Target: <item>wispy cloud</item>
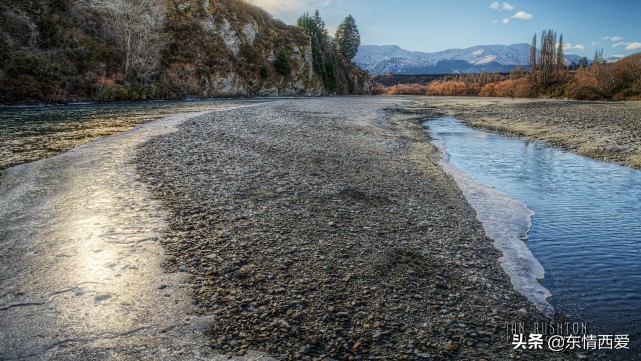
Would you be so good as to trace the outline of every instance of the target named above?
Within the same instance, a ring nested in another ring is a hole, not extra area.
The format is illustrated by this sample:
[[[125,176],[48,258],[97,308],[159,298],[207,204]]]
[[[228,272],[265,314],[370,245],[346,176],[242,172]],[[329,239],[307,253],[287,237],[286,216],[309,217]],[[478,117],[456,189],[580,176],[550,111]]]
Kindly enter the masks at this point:
[[[501,11],[510,11],[514,9],[514,8],[510,3],[504,2],[501,3],[497,1],[495,1],[490,4],[490,8]]]
[[[626,50],[634,50],[641,49],[641,42],[631,42],[633,43],[629,43],[626,47]]]
[[[585,50],[586,46],[582,44],[578,44],[564,43],[563,48],[566,50],[570,50],[575,49],[581,51],[581,52]]]
[[[531,20],[533,17],[533,15],[524,11],[519,11],[513,15],[512,18],[516,19],[527,20]]]
[[[619,36],[605,36],[601,39],[606,40],[608,40],[612,42],[620,42],[624,40],[624,38]]]
[[[500,22],[503,24],[510,24],[511,19],[530,20],[533,18],[533,15],[525,11],[521,10],[522,11],[518,11],[511,16],[504,17]],[[507,2],[494,1],[488,6],[492,9],[496,10],[500,12],[507,11],[512,11],[516,8],[514,6]],[[494,20],[493,23],[498,23],[498,20]]]
[[[619,42],[612,44],[612,48],[615,48],[623,45],[627,45],[629,43],[622,42]]]

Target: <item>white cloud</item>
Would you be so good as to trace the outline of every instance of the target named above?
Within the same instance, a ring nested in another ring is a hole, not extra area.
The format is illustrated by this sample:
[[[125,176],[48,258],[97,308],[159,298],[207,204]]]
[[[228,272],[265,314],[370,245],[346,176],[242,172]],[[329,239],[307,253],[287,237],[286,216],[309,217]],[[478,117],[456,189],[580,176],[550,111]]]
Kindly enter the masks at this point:
[[[605,40],[609,40],[613,42],[620,42],[624,39],[623,37],[615,36],[606,36],[601,39]]]
[[[510,11],[514,9],[514,8],[511,4],[506,2],[500,3],[497,1],[495,1],[491,3],[489,7],[495,10],[504,11]]]
[[[519,11],[513,15],[512,18],[524,20],[529,20],[533,18],[533,15],[524,11]]]
[[[641,49],[641,42],[631,42],[633,43],[629,43],[626,47],[626,50],[634,50]]]
[[[581,52],[585,50],[586,46],[581,44],[578,44],[564,43],[564,49],[567,50],[575,49],[581,51]]]
[[[508,18],[503,18],[502,20],[502,24],[508,24],[510,21],[510,19]]]
[[[612,48],[615,48],[623,45],[627,45],[629,43],[622,42],[619,42],[612,44]]]

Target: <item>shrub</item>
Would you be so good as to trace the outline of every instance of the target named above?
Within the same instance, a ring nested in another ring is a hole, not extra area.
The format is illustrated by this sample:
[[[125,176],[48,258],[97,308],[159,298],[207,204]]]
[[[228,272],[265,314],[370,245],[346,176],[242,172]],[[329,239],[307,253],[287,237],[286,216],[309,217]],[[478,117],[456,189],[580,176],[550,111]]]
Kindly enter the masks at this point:
[[[276,58],[273,65],[277,73],[281,74],[282,75],[286,75],[290,74],[292,69],[287,55],[285,50],[282,46],[278,52],[276,56]]]

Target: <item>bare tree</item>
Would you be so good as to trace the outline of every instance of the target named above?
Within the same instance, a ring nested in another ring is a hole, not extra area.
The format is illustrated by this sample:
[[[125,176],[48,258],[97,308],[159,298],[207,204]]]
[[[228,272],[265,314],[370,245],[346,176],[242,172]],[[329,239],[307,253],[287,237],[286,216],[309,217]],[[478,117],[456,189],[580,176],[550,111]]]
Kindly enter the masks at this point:
[[[532,40],[530,51],[529,60],[529,64],[532,71],[535,71],[537,68],[537,59],[536,55],[537,47],[537,37],[536,33],[535,33]]]
[[[560,76],[565,70],[565,62],[563,38],[563,34],[560,34],[558,43],[557,47],[556,58],[556,64],[557,72]]]
[[[123,74],[127,77],[132,77],[144,81],[148,80],[157,72],[160,59],[160,50],[165,45],[160,30],[164,22],[167,10],[165,1],[159,0],[88,0],[88,5],[99,10],[105,18],[109,26],[110,30],[123,54]]]

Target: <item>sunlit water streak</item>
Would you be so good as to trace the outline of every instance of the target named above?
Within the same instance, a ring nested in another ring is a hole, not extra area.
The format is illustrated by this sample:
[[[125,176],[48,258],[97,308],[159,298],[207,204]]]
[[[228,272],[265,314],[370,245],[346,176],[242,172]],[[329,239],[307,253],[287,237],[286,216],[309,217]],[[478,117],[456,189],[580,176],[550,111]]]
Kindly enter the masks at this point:
[[[444,143],[449,163],[478,181],[525,203],[535,213],[527,244],[534,255],[544,267],[546,277],[541,283],[553,294],[549,300],[556,310],[570,316],[573,320],[588,322],[592,330],[612,334],[630,334],[631,344],[639,345],[641,337],[641,172],[627,167],[594,160],[555,148],[540,142],[500,136],[468,128],[454,118],[444,118],[426,123],[434,136]]]
[[[212,321],[210,317],[196,316],[191,297],[191,288],[185,273],[165,273],[161,267],[164,251],[160,243],[166,236],[166,216],[160,202],[153,199],[137,173],[134,161],[138,146],[150,138],[176,130],[176,126],[190,117],[207,112],[179,114],[140,126],[133,130],[85,144],[53,157],[12,167],[0,172],[0,359],[24,359],[31,360],[54,359],[79,359],[222,360],[226,357],[212,354],[204,332]],[[219,103],[217,107],[224,108],[230,105]]]

